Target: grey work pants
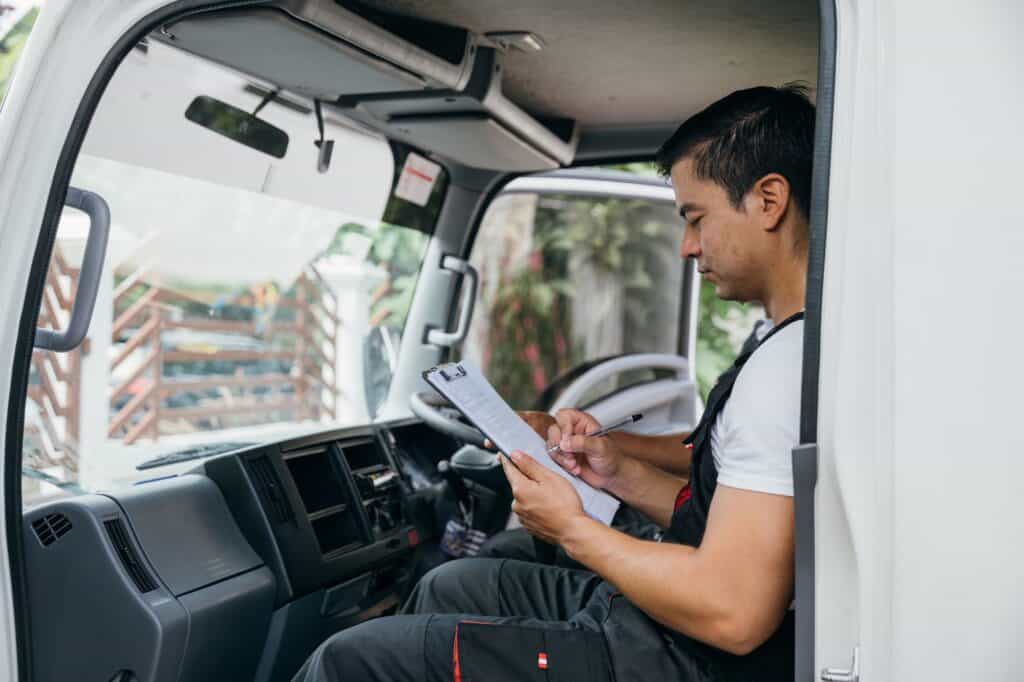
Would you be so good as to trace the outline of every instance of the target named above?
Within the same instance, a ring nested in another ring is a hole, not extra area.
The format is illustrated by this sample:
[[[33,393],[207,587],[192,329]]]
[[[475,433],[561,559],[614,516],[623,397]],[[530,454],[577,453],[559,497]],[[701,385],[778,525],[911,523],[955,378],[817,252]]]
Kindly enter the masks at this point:
[[[425,575],[412,594],[401,615],[372,620],[334,635],[314,652],[292,682],[517,682],[534,680],[548,682],[632,682],[666,674],[681,682],[703,682],[708,679],[706,664],[688,653],[676,650],[663,635],[664,631],[592,573],[510,560],[464,559],[445,564]]]

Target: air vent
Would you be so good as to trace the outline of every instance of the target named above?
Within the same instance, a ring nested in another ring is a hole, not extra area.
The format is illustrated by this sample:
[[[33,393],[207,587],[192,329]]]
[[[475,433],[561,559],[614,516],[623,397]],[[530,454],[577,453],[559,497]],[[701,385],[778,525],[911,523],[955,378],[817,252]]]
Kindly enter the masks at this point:
[[[282,523],[293,520],[294,516],[279,479],[268,456],[264,455],[249,460],[248,466],[253,482],[264,505],[266,511],[272,522],[277,523]]]
[[[141,593],[147,593],[157,588],[156,582],[141,563],[139,557],[129,539],[127,531],[121,519],[118,518],[104,522],[108,535],[123,564],[125,569]]]
[[[42,545],[47,547],[71,530],[72,525],[65,515],[61,514],[50,514],[31,523],[32,527]]]

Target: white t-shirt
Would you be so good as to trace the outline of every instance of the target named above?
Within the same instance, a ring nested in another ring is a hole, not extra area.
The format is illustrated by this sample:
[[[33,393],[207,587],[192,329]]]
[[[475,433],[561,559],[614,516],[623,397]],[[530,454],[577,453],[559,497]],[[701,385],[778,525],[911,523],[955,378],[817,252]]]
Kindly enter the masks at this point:
[[[730,396],[712,428],[711,445],[719,484],[741,489],[788,496],[793,496],[792,463],[792,450],[799,442],[803,322],[799,320],[787,325],[762,344],[750,357],[740,372]],[[766,334],[771,328],[757,331]]]

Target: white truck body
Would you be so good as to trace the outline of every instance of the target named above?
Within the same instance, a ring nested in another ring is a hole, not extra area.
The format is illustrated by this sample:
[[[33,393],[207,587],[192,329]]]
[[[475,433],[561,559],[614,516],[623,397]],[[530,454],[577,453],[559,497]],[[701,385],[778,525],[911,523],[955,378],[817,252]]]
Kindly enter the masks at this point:
[[[1019,114],[1024,105],[1023,5],[1000,0],[938,5],[917,0],[837,0],[834,103],[822,313],[818,415],[818,476],[815,494],[815,669],[846,668],[857,650],[860,680],[969,680],[999,682],[1021,678],[1024,652],[1018,641],[1024,629],[1023,506],[1019,488],[1024,476],[1024,430],[1020,426],[1018,386],[1024,376],[1014,343],[1024,336],[1018,301],[1024,286],[1024,205],[1018,196],[1024,147]],[[147,15],[173,3],[162,0],[47,0],[0,113],[0,307],[8,321],[0,329],[0,435],[6,444],[18,326],[47,201],[69,130],[97,68],[120,38]],[[9,552],[6,531],[0,544],[0,679],[18,679]],[[5,517],[3,528],[19,528]]]

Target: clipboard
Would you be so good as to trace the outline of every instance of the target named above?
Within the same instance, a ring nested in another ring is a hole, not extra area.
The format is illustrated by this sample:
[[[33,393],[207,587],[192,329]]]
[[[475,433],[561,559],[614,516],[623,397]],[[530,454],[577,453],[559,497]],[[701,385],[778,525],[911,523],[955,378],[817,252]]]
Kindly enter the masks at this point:
[[[608,526],[620,504],[618,499],[603,491],[595,488],[564,470],[548,455],[546,442],[515,413],[476,367],[460,362],[436,366],[422,373],[424,380],[451,403],[507,457],[507,453],[513,450],[521,450],[571,483],[579,494],[585,513]]]

